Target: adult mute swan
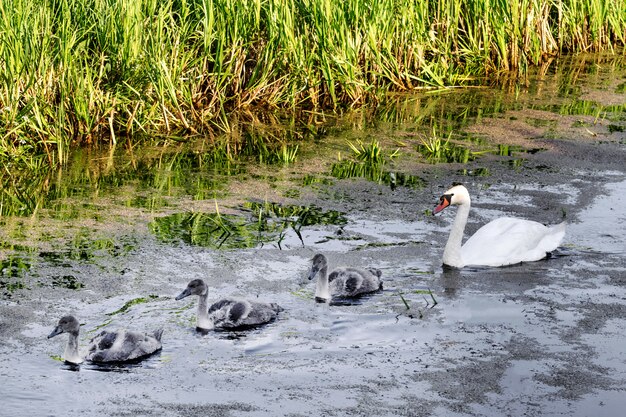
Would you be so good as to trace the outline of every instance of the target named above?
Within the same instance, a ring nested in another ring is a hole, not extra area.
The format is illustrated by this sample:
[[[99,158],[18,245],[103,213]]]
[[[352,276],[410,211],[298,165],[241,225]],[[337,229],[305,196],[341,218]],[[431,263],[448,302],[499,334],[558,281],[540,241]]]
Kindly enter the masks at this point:
[[[161,338],[163,330],[159,329],[151,334],[146,334],[138,332],[125,330],[111,331],[103,331],[91,339],[85,359],[89,361],[99,363],[122,362],[138,360],[150,355],[161,349]],[[74,316],[69,315],[61,318],[57,325],[47,338],[49,339],[63,333],[68,333],[69,337],[64,354],[64,360],[69,363],[78,364],[82,363],[83,359],[79,352],[78,339],[80,324]]]
[[[267,303],[251,301],[237,298],[224,298],[214,303],[208,308],[208,287],[203,280],[199,279],[191,280],[185,290],[176,297],[177,301],[191,295],[198,295],[197,321],[196,328],[201,330],[224,329],[233,329],[251,327],[268,323],[276,319],[279,312],[283,311],[282,307],[275,303]]]
[[[316,254],[312,260],[312,266],[309,272],[308,280],[312,280],[315,276],[319,274],[316,286],[315,299],[318,302],[326,302],[330,301],[332,297],[354,297],[382,289],[381,271],[377,269],[367,269],[347,267],[336,268],[329,275],[327,259],[323,254]]]
[[[443,255],[443,264],[453,267],[460,268],[471,265],[478,266],[502,266],[525,262],[536,261],[544,258],[559,245],[565,234],[566,222],[549,227],[534,221],[508,217],[499,218],[490,222],[483,226],[462,245],[463,234],[467,222],[471,201],[468,190],[462,185],[455,185],[443,194],[433,212],[434,215],[451,205],[458,205],[457,213]]]

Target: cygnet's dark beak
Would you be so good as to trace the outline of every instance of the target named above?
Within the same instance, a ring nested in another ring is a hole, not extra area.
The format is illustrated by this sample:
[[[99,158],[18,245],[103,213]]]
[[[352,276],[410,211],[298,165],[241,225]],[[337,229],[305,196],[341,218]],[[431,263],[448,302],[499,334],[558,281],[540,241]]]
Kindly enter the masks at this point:
[[[63,333],[63,331],[60,326],[56,326],[54,329],[47,337],[49,339],[53,337]]]
[[[309,280],[313,280],[317,274],[319,270],[315,267],[312,267],[309,272],[308,279]]]
[[[174,299],[179,300],[180,300],[190,295],[191,295],[191,290],[188,288],[187,288],[182,292]]]

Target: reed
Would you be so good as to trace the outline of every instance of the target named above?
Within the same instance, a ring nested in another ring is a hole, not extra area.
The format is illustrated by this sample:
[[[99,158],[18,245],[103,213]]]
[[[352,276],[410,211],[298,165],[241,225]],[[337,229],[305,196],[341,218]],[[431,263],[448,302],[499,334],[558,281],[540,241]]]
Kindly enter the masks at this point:
[[[484,0],[421,2],[410,0],[349,0],[342,2],[323,0],[0,0],[0,158],[30,164],[34,154],[43,156],[49,165],[66,163],[71,147],[96,142],[134,142],[147,135],[204,135],[217,130],[231,132],[236,129],[230,116],[235,112],[251,113],[260,109],[345,109],[383,100],[387,91],[404,91],[461,84],[477,76],[509,70],[518,73],[562,52],[613,50],[626,42],[626,0]]]

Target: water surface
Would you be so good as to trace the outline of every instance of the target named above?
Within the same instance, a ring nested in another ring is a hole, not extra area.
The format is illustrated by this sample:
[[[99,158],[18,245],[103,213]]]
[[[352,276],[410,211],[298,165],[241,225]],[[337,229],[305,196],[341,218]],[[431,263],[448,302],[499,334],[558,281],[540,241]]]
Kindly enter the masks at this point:
[[[370,109],[339,118],[299,143],[297,161],[280,161],[281,149],[263,149],[263,158],[254,155],[262,147],[256,135],[236,158],[219,159],[196,144],[146,147],[129,156],[123,149],[80,151],[63,170],[18,176],[2,189],[0,228],[0,394],[3,399],[2,415],[229,415],[238,416],[299,415],[461,416],[480,415],[618,415],[626,380],[623,349],[626,324],[625,247],[626,145],[624,107],[602,98],[625,97],[613,81],[625,76],[600,59],[584,71],[561,63],[540,78],[508,88],[460,90],[401,98],[375,110]],[[554,225],[565,217],[569,224],[563,244],[548,260],[502,268],[441,269],[441,256],[455,210],[434,217],[431,212],[440,194],[454,181],[463,181],[472,192],[473,206],[466,234],[498,216],[515,215]],[[163,351],[136,365],[105,367],[87,363],[75,368],[60,361],[66,336],[46,339],[58,319],[71,312],[83,323],[80,339],[82,346],[100,329],[129,328],[147,331],[163,327]],[[195,299],[173,300],[190,279],[206,279],[212,300],[233,295],[279,303],[285,310],[274,323],[245,332],[211,332],[205,335],[195,332]],[[315,304],[313,283],[306,278],[312,256],[323,251],[331,263],[377,267],[383,271],[384,290],[351,303]],[[434,129],[456,143],[449,159],[425,155],[423,145]],[[353,153],[349,144],[358,140],[382,148],[382,159],[373,161]]]

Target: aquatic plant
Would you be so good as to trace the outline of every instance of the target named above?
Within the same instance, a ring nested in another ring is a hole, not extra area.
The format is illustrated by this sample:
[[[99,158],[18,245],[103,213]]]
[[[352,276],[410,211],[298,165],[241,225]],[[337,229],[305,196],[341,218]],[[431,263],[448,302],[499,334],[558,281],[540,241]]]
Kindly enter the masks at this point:
[[[425,294],[430,295],[431,303],[424,297],[425,304],[424,308],[431,309],[435,307],[438,303],[431,289],[425,290],[414,290],[410,293],[419,294]],[[411,313],[412,309],[411,305],[404,296],[404,292],[398,292],[397,294],[401,300],[404,306],[404,311],[396,316],[396,320],[404,313],[410,318],[415,318],[415,316]],[[417,316],[420,320],[424,318],[424,313],[421,308],[416,308],[417,312]]]
[[[442,158],[445,152],[449,152],[450,147],[449,143],[452,133],[451,131],[446,139],[445,139],[437,134],[435,125],[432,129],[432,135],[426,137],[421,139],[422,144],[420,148],[423,154],[429,158],[438,159]]]
[[[383,162],[384,158],[382,149],[378,140],[372,139],[368,145],[365,145],[362,141],[358,140],[354,143],[348,141],[348,145],[352,150],[356,158],[365,162],[369,164],[378,164]]]
[[[113,316],[124,313],[134,306],[140,304],[147,303],[151,301],[159,298],[159,296],[151,294],[146,297],[141,297],[135,298],[126,302],[123,306],[116,310],[112,312],[106,313],[107,316]]]
[[[421,139],[421,143],[418,147],[418,151],[430,162],[435,163],[441,162],[452,163],[466,163],[474,159],[479,153],[471,150],[464,145],[451,142],[450,141],[452,134],[451,131],[445,139],[437,134],[435,126],[433,126],[432,135]]]
[[[230,116],[237,111],[252,121],[258,109],[344,109],[382,101],[387,90],[407,91],[425,87],[440,88],[506,70],[525,72],[529,66],[541,64],[564,51],[612,51],[626,42],[626,0],[526,0],[519,2],[488,0],[417,2],[411,0],[353,1],[335,2],[327,0],[181,0],[117,0],[16,0],[0,2],[0,158],[27,165],[67,163],[71,147],[91,143],[130,144],[148,136],[173,136],[204,135],[214,131],[237,132],[239,123]]]
[[[150,225],[150,230],[161,240],[170,243],[183,242],[187,244],[222,249],[254,248],[269,242],[276,242],[280,249],[287,230],[293,230],[303,244],[301,230],[302,226],[321,225],[344,225],[347,221],[343,213],[331,210],[325,211],[315,206],[284,206],[277,203],[267,202],[255,202],[251,201],[243,204],[240,208],[243,212],[250,212],[249,216],[220,213],[217,204],[215,213],[179,213],[157,218]]]

